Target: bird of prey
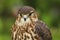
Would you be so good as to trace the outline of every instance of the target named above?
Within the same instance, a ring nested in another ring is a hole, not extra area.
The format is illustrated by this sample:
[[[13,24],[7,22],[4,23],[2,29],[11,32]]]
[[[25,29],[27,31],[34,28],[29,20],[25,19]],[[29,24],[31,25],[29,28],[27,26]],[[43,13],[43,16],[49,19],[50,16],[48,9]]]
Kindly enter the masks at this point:
[[[24,6],[22,7],[18,10],[18,11],[15,23],[13,24],[11,32],[13,33],[11,33],[12,35],[12,40],[52,40],[51,32],[50,31],[47,25],[42,21],[38,19],[38,15],[36,14],[38,14],[34,8],[29,6]]]

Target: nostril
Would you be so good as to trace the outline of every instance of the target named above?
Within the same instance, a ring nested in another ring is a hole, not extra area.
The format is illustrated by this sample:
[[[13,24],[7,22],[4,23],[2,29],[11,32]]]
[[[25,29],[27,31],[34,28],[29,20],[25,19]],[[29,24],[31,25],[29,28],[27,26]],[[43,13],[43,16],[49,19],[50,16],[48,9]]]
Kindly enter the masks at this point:
[[[26,18],[24,18],[24,21],[26,21]]]

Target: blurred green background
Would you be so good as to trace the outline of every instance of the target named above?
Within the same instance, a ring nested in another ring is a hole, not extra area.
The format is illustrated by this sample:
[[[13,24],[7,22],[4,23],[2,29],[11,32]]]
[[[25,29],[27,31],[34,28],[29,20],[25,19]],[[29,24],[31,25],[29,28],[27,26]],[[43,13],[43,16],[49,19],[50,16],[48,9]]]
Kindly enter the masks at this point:
[[[14,15],[16,14],[13,14],[18,12],[16,12],[17,10],[16,9],[20,8],[22,6],[26,5],[31,6],[36,9],[36,12],[37,10],[39,14],[40,12],[39,19],[40,19],[44,21],[49,27],[51,31],[53,39],[54,40],[60,40],[60,0],[0,0],[0,40],[11,40],[11,37],[10,33],[11,35],[10,30],[12,25],[14,24],[15,20],[15,16]]]

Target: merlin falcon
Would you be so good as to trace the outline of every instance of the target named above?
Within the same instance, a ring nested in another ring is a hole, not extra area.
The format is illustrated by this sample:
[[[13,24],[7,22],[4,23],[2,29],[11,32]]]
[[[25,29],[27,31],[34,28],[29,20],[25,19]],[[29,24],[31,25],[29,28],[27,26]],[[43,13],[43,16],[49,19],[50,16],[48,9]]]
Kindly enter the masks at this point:
[[[28,6],[24,6],[22,7],[18,10],[18,11],[17,15],[15,16],[17,16],[16,19],[15,23],[12,25],[11,36],[12,36],[12,40],[52,40],[51,32],[50,31],[47,25],[42,21],[38,19],[38,12],[36,12],[36,10],[32,7]]]

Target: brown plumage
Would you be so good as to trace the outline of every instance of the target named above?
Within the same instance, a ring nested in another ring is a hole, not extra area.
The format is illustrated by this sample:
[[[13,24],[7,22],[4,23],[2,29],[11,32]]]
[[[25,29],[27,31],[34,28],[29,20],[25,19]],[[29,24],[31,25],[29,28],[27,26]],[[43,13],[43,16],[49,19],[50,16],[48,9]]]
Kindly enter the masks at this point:
[[[45,23],[40,20],[38,20],[37,11],[36,13],[35,9],[29,6],[25,6],[21,8],[20,8],[18,12],[17,17],[15,23],[16,24],[13,24],[12,28],[11,32],[12,30],[12,40],[52,40],[51,32],[50,31]]]

